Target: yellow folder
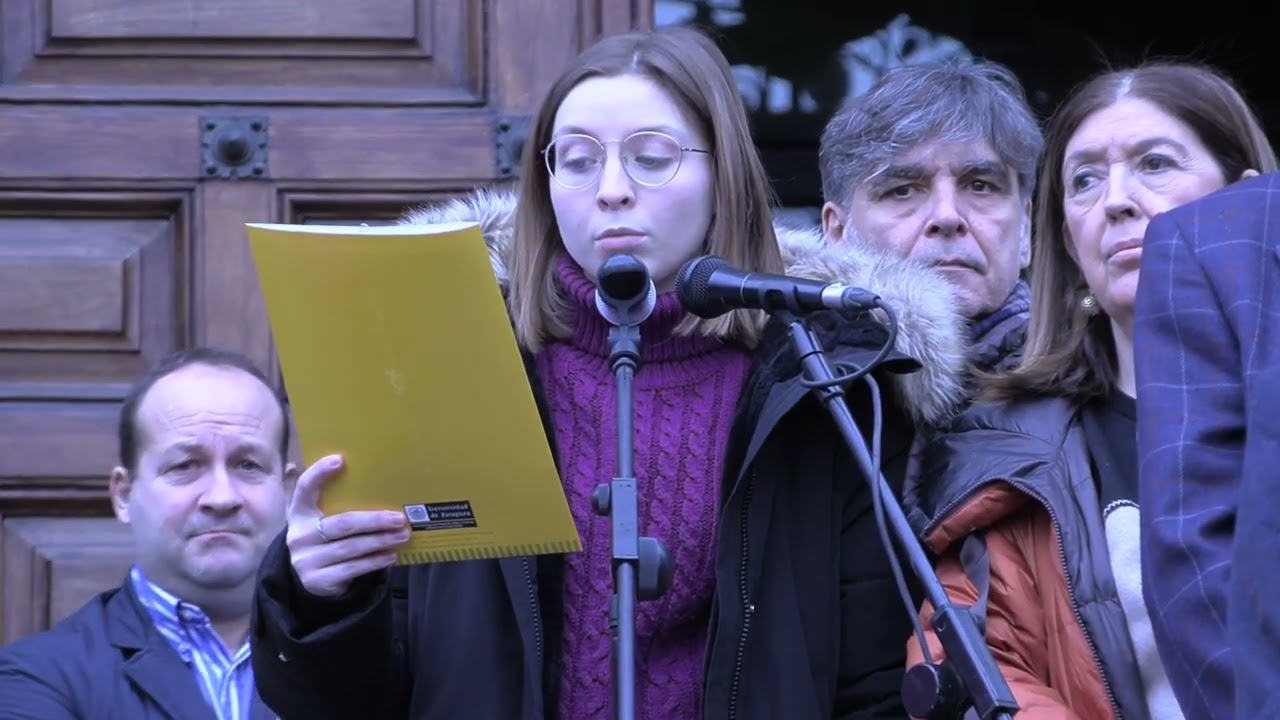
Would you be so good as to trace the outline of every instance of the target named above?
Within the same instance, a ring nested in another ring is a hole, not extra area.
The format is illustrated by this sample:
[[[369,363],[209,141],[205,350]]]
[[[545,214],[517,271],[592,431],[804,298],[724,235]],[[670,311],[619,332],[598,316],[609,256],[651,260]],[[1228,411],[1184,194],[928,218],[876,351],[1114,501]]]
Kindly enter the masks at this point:
[[[478,226],[474,223],[374,227],[252,224],[246,226],[303,455],[308,464],[329,453],[343,454],[347,468],[322,490],[321,506],[326,515],[353,509],[390,509],[405,512],[412,529],[411,540],[400,550],[400,565],[579,551],[582,547],[556,470],[500,290]]]

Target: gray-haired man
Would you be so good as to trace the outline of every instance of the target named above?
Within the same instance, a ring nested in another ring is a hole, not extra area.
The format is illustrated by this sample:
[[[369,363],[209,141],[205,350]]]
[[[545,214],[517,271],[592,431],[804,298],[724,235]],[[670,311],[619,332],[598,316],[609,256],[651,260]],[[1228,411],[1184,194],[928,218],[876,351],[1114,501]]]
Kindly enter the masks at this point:
[[[1030,260],[1030,211],[1037,165],[1043,148],[1043,136],[1019,81],[1006,67],[989,61],[965,59],[895,68],[886,74],[866,93],[849,101],[829,122],[821,136],[820,163],[825,203],[822,209],[822,232],[830,242],[861,242],[881,250],[935,267],[951,283],[958,308],[970,321],[971,362],[985,371],[1012,366],[1021,347],[1030,303],[1029,289],[1019,276]]]

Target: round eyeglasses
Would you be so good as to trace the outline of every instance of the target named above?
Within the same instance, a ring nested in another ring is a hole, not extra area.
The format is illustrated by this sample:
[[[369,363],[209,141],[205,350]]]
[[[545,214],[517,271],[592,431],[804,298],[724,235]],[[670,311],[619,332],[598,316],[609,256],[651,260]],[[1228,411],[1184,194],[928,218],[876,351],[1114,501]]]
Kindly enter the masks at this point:
[[[582,189],[595,182],[601,174],[606,157],[605,144],[619,143],[621,162],[626,173],[637,183],[649,187],[661,186],[671,181],[677,173],[685,152],[711,154],[708,150],[684,147],[672,136],[657,131],[640,131],[618,141],[602,142],[588,135],[570,134],[555,138],[542,152],[550,175],[556,183],[567,189]]]

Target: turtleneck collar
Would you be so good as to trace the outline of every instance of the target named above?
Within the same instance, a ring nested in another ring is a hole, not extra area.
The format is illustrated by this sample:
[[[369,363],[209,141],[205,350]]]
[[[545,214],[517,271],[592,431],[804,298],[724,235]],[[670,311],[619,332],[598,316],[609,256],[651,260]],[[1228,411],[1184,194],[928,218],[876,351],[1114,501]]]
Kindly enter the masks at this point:
[[[687,317],[675,293],[667,292],[658,295],[655,309],[649,317],[640,324],[641,363],[687,360],[723,347],[723,343],[717,339],[696,335],[676,335],[673,330]],[[562,253],[556,262],[555,275],[558,284],[564,292],[569,309],[573,313],[571,343],[580,350],[602,357],[608,357],[610,352],[609,333],[612,326],[601,316],[596,308],[594,283],[587,277],[581,267],[566,253]]]

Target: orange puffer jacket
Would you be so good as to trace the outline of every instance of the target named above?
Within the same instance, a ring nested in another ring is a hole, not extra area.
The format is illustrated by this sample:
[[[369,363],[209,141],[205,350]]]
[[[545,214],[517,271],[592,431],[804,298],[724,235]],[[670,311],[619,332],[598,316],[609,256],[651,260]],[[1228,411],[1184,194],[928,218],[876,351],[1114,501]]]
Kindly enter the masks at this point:
[[[1020,704],[1019,720],[1059,718],[1150,720],[1141,676],[1111,568],[1103,519],[1077,406],[1061,399],[1039,399],[998,405],[975,405],[929,442],[920,456],[922,482],[905,499],[909,518],[937,557],[936,570],[950,598],[960,605],[974,605],[984,620],[986,643]],[[961,557],[969,552],[985,553],[989,571],[983,575]],[[909,645],[909,666],[923,659],[914,637]],[[943,651],[931,631],[927,636],[935,661]],[[926,601],[920,616],[927,629],[932,610]]]

